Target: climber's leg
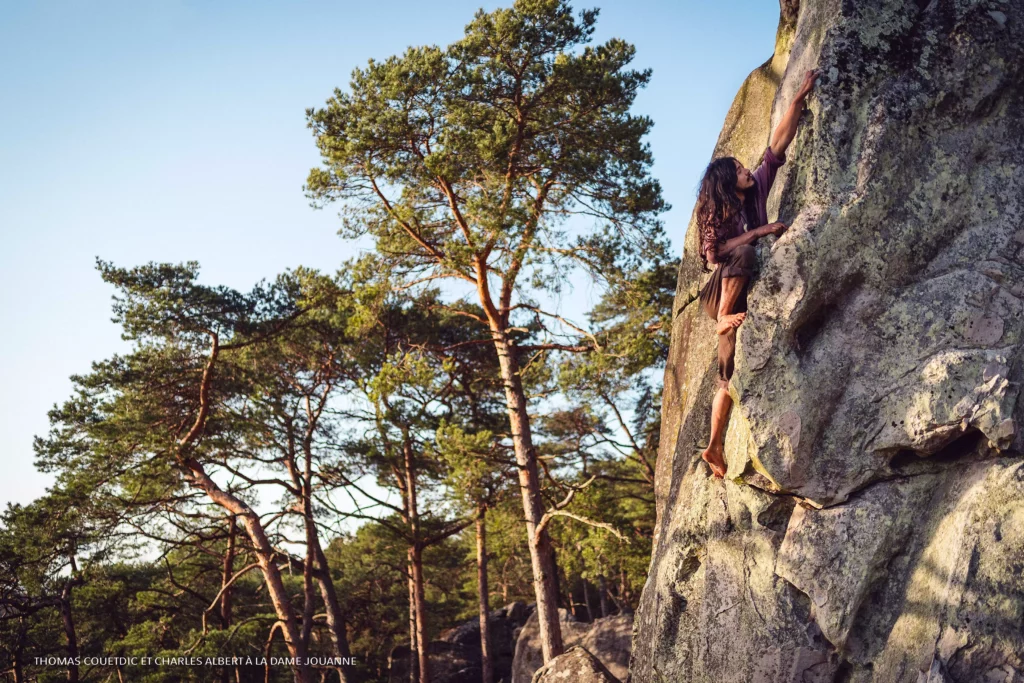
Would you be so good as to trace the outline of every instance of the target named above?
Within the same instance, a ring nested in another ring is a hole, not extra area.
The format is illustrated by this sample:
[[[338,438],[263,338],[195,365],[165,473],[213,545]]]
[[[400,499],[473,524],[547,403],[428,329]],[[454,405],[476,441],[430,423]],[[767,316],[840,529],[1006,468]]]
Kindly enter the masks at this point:
[[[734,331],[744,321],[746,310],[746,295],[756,262],[756,251],[752,246],[744,245],[734,249],[729,255],[728,261],[721,266],[721,292],[717,314],[716,332],[720,335],[727,334],[730,330]]]
[[[712,403],[711,435],[708,447],[701,456],[711,467],[713,474],[718,478],[724,477],[726,468],[724,457],[724,437],[732,401],[728,391],[729,383],[733,373],[736,338],[736,329],[730,326],[725,334],[718,334],[718,373],[717,382],[718,388]],[[740,278],[729,278],[736,280]]]
[[[716,330],[718,334],[718,389],[712,403],[711,435],[708,447],[702,454],[702,458],[709,464],[715,477],[724,477],[726,466],[724,455],[724,438],[732,402],[728,389],[733,372],[736,343],[736,328],[743,322],[747,308],[747,292],[756,262],[756,253],[751,246],[743,246],[733,250],[728,261],[720,266],[717,274],[720,278]]]
[[[739,327],[745,318],[746,312],[733,312],[740,295],[746,287],[748,279],[740,276],[722,278],[722,291],[717,318],[716,331],[719,335],[723,335],[730,331],[735,332],[735,328]]]
[[[713,400],[711,423],[711,436],[709,446],[702,454],[702,459],[710,465],[713,475],[717,478],[723,478],[727,468],[724,458],[724,437],[732,402],[731,397],[727,389],[719,387]]]
[[[698,294],[699,301],[706,313],[713,321],[717,321],[718,312],[720,304],[722,291],[722,268],[720,265],[712,274],[709,280],[703,288]]]

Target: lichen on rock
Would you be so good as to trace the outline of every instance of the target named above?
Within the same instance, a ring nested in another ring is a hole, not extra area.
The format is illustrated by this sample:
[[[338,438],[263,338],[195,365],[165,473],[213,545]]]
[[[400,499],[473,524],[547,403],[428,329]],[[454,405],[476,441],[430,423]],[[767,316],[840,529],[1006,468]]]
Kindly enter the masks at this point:
[[[657,475],[658,515],[655,550],[637,618],[630,671],[632,681],[1008,681],[1024,680],[1024,401],[1019,394],[1024,367],[1024,40],[1024,4],[1003,0],[808,0],[783,3],[776,53],[747,79],[728,114],[715,152],[755,162],[807,69],[818,68],[820,78],[768,204],[790,228],[780,239],[759,244],[761,271],[750,292],[748,317],[739,330],[725,484],[712,480],[699,459],[699,445],[706,443],[715,372],[715,332],[694,298],[703,280],[693,222],[687,232],[676,300]]]

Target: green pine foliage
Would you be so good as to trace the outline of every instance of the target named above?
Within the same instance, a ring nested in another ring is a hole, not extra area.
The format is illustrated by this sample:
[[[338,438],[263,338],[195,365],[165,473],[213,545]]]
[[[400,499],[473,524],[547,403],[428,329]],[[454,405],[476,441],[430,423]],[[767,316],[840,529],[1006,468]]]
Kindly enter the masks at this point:
[[[199,283],[199,265],[154,263],[128,268],[98,260],[98,273],[115,291],[113,314],[131,348],[73,376],[73,394],[50,412],[50,431],[35,440],[37,467],[56,476],[54,488],[28,506],[9,506],[0,521],[0,680],[253,681],[294,679],[289,667],[248,664],[198,667],[38,664],[44,657],[286,657],[279,612],[267,577],[278,572],[291,617],[312,656],[334,653],[323,584],[335,588],[341,629],[363,681],[386,681],[391,655],[410,643],[410,548],[421,550],[429,638],[478,615],[475,519],[486,519],[490,608],[535,598],[507,393],[495,351],[495,338],[516,356],[540,471],[540,494],[558,568],[559,605],[586,619],[636,607],[652,545],[661,379],[669,342],[676,271],[658,216],[667,207],[649,170],[654,158],[644,139],[653,122],[629,110],[651,73],[630,68],[634,47],[618,39],[592,45],[597,10],[578,12],[559,0],[517,0],[513,7],[475,15],[461,40],[447,47],[420,47],[355,70],[350,86],[307,115],[324,163],[308,175],[306,191],[316,206],[338,202],[344,237],[370,236],[374,249],[329,275],[298,267],[243,292]],[[578,321],[552,313],[559,296],[582,277],[597,283],[603,294],[598,304]],[[415,478],[417,517],[411,518],[409,475]],[[338,670],[320,666],[312,672],[337,681]]]

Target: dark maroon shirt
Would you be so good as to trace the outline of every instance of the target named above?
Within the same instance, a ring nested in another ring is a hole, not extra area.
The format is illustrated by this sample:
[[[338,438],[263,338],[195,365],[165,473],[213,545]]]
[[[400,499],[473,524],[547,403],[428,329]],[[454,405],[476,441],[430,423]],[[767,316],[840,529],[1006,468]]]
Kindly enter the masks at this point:
[[[701,247],[702,251],[707,257],[712,250],[717,250],[717,245],[742,234],[748,230],[768,224],[767,213],[767,198],[776,176],[778,168],[785,164],[785,155],[776,155],[769,146],[765,151],[761,162],[753,172],[754,182],[754,204],[753,211],[748,213],[747,208],[743,209],[722,224],[717,231],[716,240],[703,239]]]

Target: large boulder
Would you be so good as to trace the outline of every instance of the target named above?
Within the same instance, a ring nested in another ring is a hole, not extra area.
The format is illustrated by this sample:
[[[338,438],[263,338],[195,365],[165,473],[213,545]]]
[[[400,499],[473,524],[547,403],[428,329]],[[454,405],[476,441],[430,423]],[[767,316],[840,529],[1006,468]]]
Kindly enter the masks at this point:
[[[619,683],[619,679],[613,675],[599,660],[584,647],[577,646],[570,649],[562,655],[554,658],[546,665],[537,671],[533,678],[531,683]]]
[[[715,374],[716,335],[694,298],[703,281],[693,223],[687,233],[675,307],[656,486],[658,513],[654,552],[637,619],[630,671],[634,683],[664,681],[832,682],[1024,681],[1024,400],[1020,399],[1024,354],[1024,3],[1006,0],[811,0],[786,1],[773,57],[753,73],[737,95],[715,150],[753,166],[808,68],[821,75],[768,207],[792,228],[777,241],[761,240],[761,271],[750,292],[748,316],[739,331],[725,482],[712,480],[698,455],[706,441]]]
[[[634,619],[632,614],[624,613],[597,619],[589,623],[576,620],[566,609],[558,610],[564,649],[568,650],[576,646],[581,646],[600,661],[616,678],[624,679],[627,675]],[[530,683],[536,673],[544,664],[539,635],[539,627],[536,614],[531,614],[517,639],[510,683]]]
[[[511,683],[530,683],[534,675],[544,664],[540,638],[539,624],[536,611],[528,619],[517,637],[512,672]],[[560,628],[564,646],[566,650],[578,644],[591,625],[578,620],[565,609],[559,607],[558,612]]]
[[[479,619],[472,619],[441,633],[438,639],[429,643],[429,655],[432,683],[479,683],[482,673]],[[518,634],[533,611],[533,606],[520,602],[515,602],[489,613],[488,622],[493,671],[496,682],[511,679],[513,657]],[[389,658],[389,683],[407,683],[409,679],[409,645],[398,645],[392,651]]]
[[[580,640],[578,645],[597,657],[613,676],[624,681],[628,673],[634,622],[633,613],[621,613],[612,616],[596,619]]]

